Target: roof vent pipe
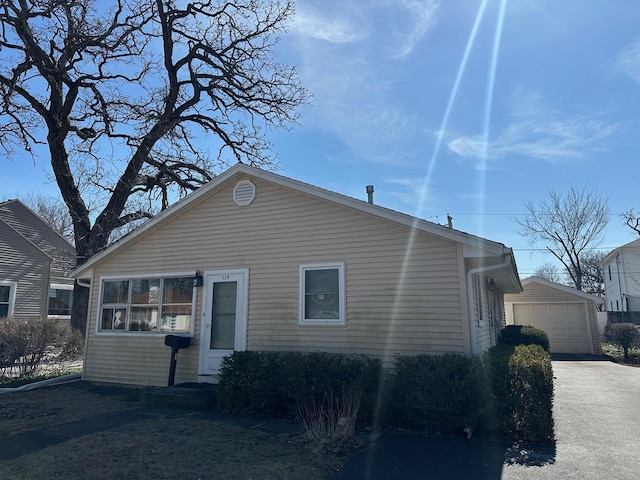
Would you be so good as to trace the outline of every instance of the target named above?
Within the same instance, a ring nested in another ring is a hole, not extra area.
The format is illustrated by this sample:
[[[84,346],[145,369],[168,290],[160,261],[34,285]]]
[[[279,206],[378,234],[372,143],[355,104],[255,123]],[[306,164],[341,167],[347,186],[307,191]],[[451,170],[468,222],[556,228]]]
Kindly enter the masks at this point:
[[[372,185],[367,185],[366,188],[366,192],[368,196],[368,202],[369,204],[373,204],[374,203],[373,200],[374,186]]]

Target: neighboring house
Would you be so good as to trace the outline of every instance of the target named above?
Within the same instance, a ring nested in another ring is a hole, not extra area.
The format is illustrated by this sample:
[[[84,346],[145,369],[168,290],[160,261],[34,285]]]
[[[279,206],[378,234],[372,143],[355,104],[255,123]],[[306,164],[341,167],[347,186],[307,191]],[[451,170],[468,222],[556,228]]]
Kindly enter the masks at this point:
[[[602,298],[535,276],[522,280],[523,292],[517,295],[508,294],[504,296],[506,316],[506,324],[511,325],[529,325],[545,331],[549,337],[551,353],[567,353],[598,354],[602,353],[599,330],[597,320],[597,305],[603,302]]]
[[[613,250],[604,258],[600,265],[603,270],[607,316],[609,321],[625,321],[640,324],[640,238]]]
[[[496,333],[503,325],[503,294],[522,291],[512,250],[500,244],[258,169],[238,164],[95,256],[74,271],[73,276],[91,283],[84,371],[85,380],[146,385],[166,385],[171,350],[163,344],[167,333],[191,337],[191,347],[179,351],[176,381],[216,382],[222,357],[238,350],[321,351],[375,355],[390,364],[395,354],[444,353],[479,354],[495,342]]]
[[[11,317],[50,317],[69,320],[74,280],[68,276],[76,261],[75,248],[19,200],[0,201],[0,318]]]

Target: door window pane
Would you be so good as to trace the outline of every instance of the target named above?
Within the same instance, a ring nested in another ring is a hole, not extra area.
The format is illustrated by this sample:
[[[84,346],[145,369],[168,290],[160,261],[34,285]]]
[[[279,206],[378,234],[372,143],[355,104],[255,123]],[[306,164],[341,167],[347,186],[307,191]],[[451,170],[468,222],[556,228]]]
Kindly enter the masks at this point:
[[[237,282],[216,282],[214,285],[211,333],[210,346],[211,349],[220,349],[233,350],[235,345]]]

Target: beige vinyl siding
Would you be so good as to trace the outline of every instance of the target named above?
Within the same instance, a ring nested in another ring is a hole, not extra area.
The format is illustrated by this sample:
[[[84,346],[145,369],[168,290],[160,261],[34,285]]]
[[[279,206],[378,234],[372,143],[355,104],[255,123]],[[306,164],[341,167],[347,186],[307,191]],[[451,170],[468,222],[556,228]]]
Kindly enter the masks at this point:
[[[351,352],[375,355],[390,361],[394,354],[464,352],[461,300],[458,248],[455,242],[421,233],[411,236],[408,228],[259,180],[252,179],[256,186],[256,198],[249,206],[239,207],[232,200],[232,190],[235,182],[208,198],[204,198],[114,256],[95,266],[90,312],[88,350],[84,376],[90,380],[114,379],[139,384],[165,384],[170,350],[157,338],[95,334],[100,276],[196,270],[206,271],[249,268],[247,348],[251,350],[281,350]],[[298,322],[298,289],[300,264],[344,262],[346,302],[346,326],[301,326]],[[197,378],[202,301],[199,297],[194,347],[179,353],[178,378],[192,381]]]
[[[46,307],[49,289],[51,259],[32,244],[27,241],[14,230],[1,221],[0,222],[0,274],[0,281],[11,281],[17,283],[14,310],[14,317],[40,317],[46,314]]]
[[[541,284],[533,282],[524,285],[524,292],[518,295],[510,294],[504,295],[506,308],[505,312],[507,324],[514,324],[513,311],[513,304],[534,303],[577,303],[584,304],[586,309],[588,322],[588,335],[591,340],[594,354],[601,354],[602,351],[599,339],[600,335],[598,329],[596,307],[595,302],[575,294]]]

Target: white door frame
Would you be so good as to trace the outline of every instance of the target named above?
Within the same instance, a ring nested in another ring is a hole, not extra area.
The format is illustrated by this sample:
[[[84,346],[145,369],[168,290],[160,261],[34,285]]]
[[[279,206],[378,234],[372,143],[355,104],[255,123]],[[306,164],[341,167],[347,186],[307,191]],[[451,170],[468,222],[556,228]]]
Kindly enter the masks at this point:
[[[199,372],[202,381],[208,376],[216,376],[218,372],[219,361],[225,356],[237,351],[242,351],[246,349],[247,331],[248,289],[249,269],[230,269],[226,270],[205,271],[203,275],[203,305],[201,329]],[[237,281],[236,322],[234,350],[218,350],[212,351],[210,347],[213,298],[212,291],[215,282]]]

